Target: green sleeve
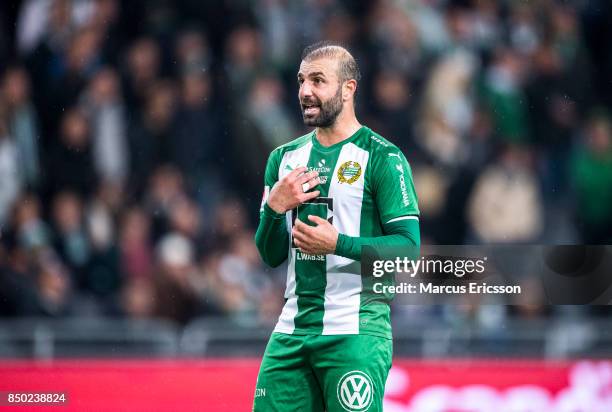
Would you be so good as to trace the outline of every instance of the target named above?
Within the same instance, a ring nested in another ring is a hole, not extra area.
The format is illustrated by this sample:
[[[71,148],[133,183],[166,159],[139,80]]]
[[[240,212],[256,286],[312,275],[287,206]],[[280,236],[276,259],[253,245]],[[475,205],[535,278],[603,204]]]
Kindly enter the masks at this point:
[[[397,147],[390,147],[382,152],[373,159],[372,178],[372,188],[375,202],[378,209],[381,222],[383,225],[397,218],[408,216],[418,216],[420,213],[418,207],[418,200],[414,185],[410,166],[403,153]]]
[[[264,179],[264,191],[260,211],[260,221],[255,236],[255,243],[264,262],[272,267],[276,267],[283,263],[288,257],[289,239],[289,235],[287,229],[285,214],[278,214],[267,205],[267,198],[271,189],[278,180],[278,171],[280,159],[279,152],[276,150],[271,153],[267,163]]]
[[[342,234],[339,234],[335,254],[344,257],[355,260],[361,260],[361,252],[362,246],[384,247],[411,246],[420,246],[420,238],[419,221],[415,219],[405,219],[389,223],[383,225],[384,236],[374,237],[353,237]]]
[[[384,235],[375,237],[351,237],[343,234],[339,234],[335,254],[355,260],[361,260],[361,250],[363,246],[384,247],[420,246],[419,212],[417,195],[414,186],[410,167],[403,153],[394,145],[376,154],[378,155],[373,159],[371,172],[374,201],[378,209]]]

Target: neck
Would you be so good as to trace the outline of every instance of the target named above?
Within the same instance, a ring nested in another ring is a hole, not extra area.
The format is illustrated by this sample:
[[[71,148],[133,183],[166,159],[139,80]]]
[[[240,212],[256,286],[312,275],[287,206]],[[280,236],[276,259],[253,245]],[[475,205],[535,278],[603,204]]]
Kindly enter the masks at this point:
[[[361,125],[356,118],[354,112],[346,113],[346,115],[344,110],[338,117],[333,125],[325,128],[319,126],[316,130],[316,138],[322,146],[327,147],[337,144],[353,135],[361,126]]]

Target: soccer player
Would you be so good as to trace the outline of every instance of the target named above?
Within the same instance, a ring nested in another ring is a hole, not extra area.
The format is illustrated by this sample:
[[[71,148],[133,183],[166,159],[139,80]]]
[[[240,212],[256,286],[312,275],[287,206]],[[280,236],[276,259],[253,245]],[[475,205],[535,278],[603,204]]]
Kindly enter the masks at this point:
[[[361,246],[418,246],[420,242],[417,199],[408,162],[397,146],[357,121],[354,98],[360,76],[356,60],[344,47],[328,43],[320,43],[305,48],[297,77],[300,102],[304,123],[315,128],[312,132],[277,148],[270,154],[265,171],[265,188],[255,241],[263,260],[274,268],[289,259],[284,307],[265,351],[256,386],[253,411],[381,411],[385,384],[392,358],[392,339],[388,299],[373,299],[373,278],[360,270]]]

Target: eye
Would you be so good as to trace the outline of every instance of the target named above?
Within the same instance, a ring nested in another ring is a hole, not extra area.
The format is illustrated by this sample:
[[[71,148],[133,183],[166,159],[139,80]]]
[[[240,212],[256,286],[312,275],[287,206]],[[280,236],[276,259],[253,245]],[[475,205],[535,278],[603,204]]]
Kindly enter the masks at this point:
[[[320,78],[315,78],[314,80],[315,84],[319,84],[323,83],[323,80]]]
[[[304,81],[303,78],[298,78],[297,81],[299,85],[303,84]]]

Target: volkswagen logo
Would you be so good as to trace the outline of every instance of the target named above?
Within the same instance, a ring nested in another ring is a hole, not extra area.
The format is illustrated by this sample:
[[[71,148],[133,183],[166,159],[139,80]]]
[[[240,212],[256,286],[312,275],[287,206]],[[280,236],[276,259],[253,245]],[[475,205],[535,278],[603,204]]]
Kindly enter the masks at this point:
[[[372,402],[373,396],[373,388],[372,381],[366,373],[356,370],[344,374],[339,381],[337,389],[337,395],[341,405],[347,412],[364,412],[368,410]]]

